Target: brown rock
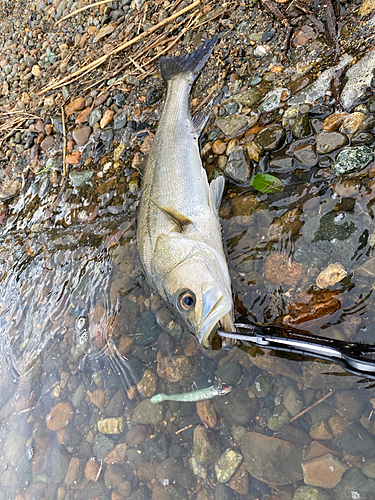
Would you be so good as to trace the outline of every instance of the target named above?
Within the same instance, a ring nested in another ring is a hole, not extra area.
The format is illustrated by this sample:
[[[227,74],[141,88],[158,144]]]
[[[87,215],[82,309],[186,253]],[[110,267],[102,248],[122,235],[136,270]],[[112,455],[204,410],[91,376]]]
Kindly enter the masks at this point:
[[[316,441],[313,441],[308,449],[304,450],[303,455],[303,459],[307,461],[311,460],[318,457],[328,454],[332,452],[329,448]]]
[[[318,157],[316,149],[313,145],[307,144],[301,144],[294,147],[293,153],[297,160],[303,165],[311,167],[315,166],[318,162]]]
[[[75,120],[75,123],[78,125],[82,124],[86,122],[91,112],[91,107],[87,107],[79,113]]]
[[[73,101],[68,104],[65,108],[65,113],[67,117],[71,116],[73,114],[78,111],[81,111],[84,107],[85,103],[85,99],[81,97],[78,97]]]
[[[328,423],[331,432],[336,439],[340,438],[347,428],[348,426],[348,421],[344,418],[340,416],[333,416],[329,418]]]
[[[254,432],[248,432],[243,438],[241,442],[241,450],[248,470],[251,475],[257,479],[268,484],[279,485],[289,484],[302,479],[301,461],[302,459],[302,448],[286,441]]]
[[[263,154],[263,152],[259,145],[253,141],[249,141],[245,146],[250,159],[254,161],[255,162],[259,162]]]
[[[104,406],[105,399],[105,394],[103,390],[102,389],[98,389],[92,392],[88,391],[88,393],[91,403],[92,403],[96,406],[102,411],[104,412],[105,411]]]
[[[230,488],[235,491],[240,495],[247,495],[249,492],[249,478],[245,463],[242,464],[228,483]]]
[[[212,145],[212,152],[217,155],[220,155],[224,153],[226,149],[227,145],[228,144],[224,141],[220,139],[217,139]]]
[[[363,121],[365,120],[366,116],[364,113],[360,112],[354,112],[346,116],[343,122],[341,127],[341,131],[347,134],[351,135],[358,131]]]
[[[312,486],[316,486],[324,488],[334,488],[340,481],[344,473],[347,469],[346,465],[331,454],[327,454],[309,461],[302,463],[303,475],[305,484]]]
[[[289,304],[288,307],[289,314],[283,317],[283,323],[292,325],[323,318],[324,316],[332,314],[341,308],[341,301],[336,297],[340,296],[340,291],[336,290],[331,291],[327,290],[313,290],[306,293],[302,293],[298,295],[294,304]]]
[[[79,164],[80,160],[81,160],[82,154],[80,151],[76,151],[74,152],[66,155],[66,162],[69,164]]]
[[[289,286],[296,286],[302,279],[305,273],[301,264],[293,262],[291,262],[287,254],[279,253],[274,252],[269,255],[264,266],[264,277],[268,282],[278,284],[285,284]]]
[[[45,132],[47,136],[51,135],[53,132],[53,125],[51,124],[46,124],[45,127]]]
[[[107,109],[109,110],[106,110],[103,116],[100,121],[100,128],[105,128],[108,124],[112,122],[114,117],[115,113],[112,109]]]
[[[109,24],[109,25],[102,27],[98,34],[95,37],[93,41],[93,43],[97,43],[98,41],[106,36],[107,36],[115,31],[116,25],[117,24]]]
[[[96,107],[102,104],[108,99],[109,95],[110,95],[108,91],[105,91],[97,97],[95,98],[94,102],[94,106]]]
[[[279,239],[286,236],[290,237],[298,234],[304,223],[300,218],[302,214],[302,210],[295,208],[288,211],[280,217],[276,218],[272,223],[268,230],[267,235],[270,239]]]
[[[38,475],[42,474],[46,469],[49,464],[50,455],[52,448],[52,440],[47,436],[35,437],[34,454],[32,461],[33,474]]]
[[[51,410],[51,412],[47,415],[46,420],[48,429],[52,431],[57,431],[62,429],[66,427],[73,418],[74,415],[72,405],[68,402],[60,402],[54,406]]]
[[[81,126],[83,127],[78,127],[74,129],[72,134],[74,139],[78,146],[83,146],[87,143],[92,131],[91,127],[89,126]]]
[[[358,12],[360,16],[365,16],[372,12],[375,8],[375,4],[374,0],[364,0],[364,1],[360,7]]]
[[[328,425],[324,420],[323,422],[315,424],[311,427],[310,431],[310,435],[313,439],[320,440],[327,440],[332,439],[332,435],[330,431],[329,430]]]
[[[235,196],[232,200],[232,211],[233,215],[238,216],[249,216],[261,208],[260,203],[258,198],[252,194],[246,193],[238,196]]]
[[[347,115],[346,113],[334,113],[326,117],[323,123],[323,130],[334,131],[338,130],[342,124],[344,120]]]
[[[151,480],[156,477],[157,470],[155,465],[145,461],[141,461],[139,465],[138,472],[138,479],[142,482],[150,481]]]
[[[152,494],[152,500],[168,500],[168,497],[163,487],[159,484],[155,484],[153,485]]]
[[[313,40],[317,38],[318,35],[315,29],[309,26],[306,25],[301,28],[293,38],[291,44],[294,48],[301,46],[305,46],[307,44],[309,40]]]
[[[137,385],[137,390],[144,398],[150,398],[157,393],[157,375],[151,370],[147,369],[144,373],[143,377]]]
[[[197,412],[201,420],[204,425],[210,427],[208,428],[212,428],[216,425],[217,419],[216,413],[214,408],[212,404],[209,400],[203,400],[205,401],[200,401],[196,402]]]
[[[100,473],[100,466],[98,462],[94,459],[91,459],[86,462],[84,473],[85,477],[88,481],[92,481],[95,482],[99,479]]]
[[[125,463],[125,457],[127,449],[127,444],[125,443],[121,443],[117,445],[116,445],[114,449],[109,452],[106,456],[104,460],[107,465],[110,465],[121,464]]]
[[[42,141],[40,145],[42,150],[46,151],[54,146],[55,142],[55,140],[53,136],[46,136]]]
[[[128,354],[131,350],[134,342],[134,339],[126,335],[122,335],[120,338],[118,348],[120,355],[124,355]]]
[[[190,335],[188,336],[184,336],[181,341],[183,347],[183,351],[185,355],[189,357],[197,355],[200,351],[201,347],[195,336]]]
[[[65,483],[68,485],[73,485],[78,483],[82,476],[83,468],[83,463],[80,459],[76,457],[71,457],[67,472],[65,478]]]
[[[123,495],[117,490],[113,490],[111,494],[111,500],[126,500],[126,497]]]
[[[180,381],[183,377],[191,374],[191,364],[189,359],[185,356],[180,356],[174,357],[171,356],[163,358],[158,361],[157,370],[158,376],[169,382],[176,382]]]

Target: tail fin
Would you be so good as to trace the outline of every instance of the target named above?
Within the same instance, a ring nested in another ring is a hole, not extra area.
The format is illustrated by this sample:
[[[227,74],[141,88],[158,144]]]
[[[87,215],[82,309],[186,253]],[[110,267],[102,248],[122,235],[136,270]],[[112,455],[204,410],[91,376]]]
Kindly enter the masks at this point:
[[[195,81],[212,52],[220,36],[216,35],[210,39],[205,41],[195,52],[174,58],[168,58],[164,57],[159,60],[159,66],[164,83],[167,85],[168,81],[180,73],[191,73],[191,84]]]

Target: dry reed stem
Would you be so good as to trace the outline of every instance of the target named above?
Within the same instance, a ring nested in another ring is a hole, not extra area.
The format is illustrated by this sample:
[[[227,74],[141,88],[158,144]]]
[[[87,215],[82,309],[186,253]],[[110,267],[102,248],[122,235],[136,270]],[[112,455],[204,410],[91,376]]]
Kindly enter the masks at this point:
[[[292,418],[289,422],[290,423],[292,423],[293,422],[318,405],[329,397],[333,395],[335,391],[331,391],[304,410]]]
[[[94,3],[81,8],[65,16],[56,22],[56,25],[77,14],[81,12],[89,9],[96,6],[114,1],[112,0],[102,0],[98,2],[96,2]]]
[[[79,69],[72,74],[53,84],[46,88],[41,90],[38,94],[39,95],[43,94],[73,80],[78,76],[99,66],[111,56],[118,53],[147,36],[151,33],[159,29],[183,14],[198,6],[201,2],[201,0],[195,0],[194,2],[185,8],[167,18],[144,32],[132,39],[122,44],[118,47],[107,54],[100,57],[91,63]]]
[[[65,119],[65,115],[63,106],[61,106],[62,123],[63,133],[63,175],[65,178],[67,174],[66,167],[66,144],[67,146],[66,140],[66,136]]]

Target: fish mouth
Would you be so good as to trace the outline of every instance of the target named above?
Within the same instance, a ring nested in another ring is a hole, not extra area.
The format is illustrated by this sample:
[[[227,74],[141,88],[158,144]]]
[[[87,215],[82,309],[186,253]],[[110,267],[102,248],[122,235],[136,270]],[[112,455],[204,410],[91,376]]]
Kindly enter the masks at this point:
[[[207,348],[210,346],[212,338],[217,329],[221,326],[233,325],[232,314],[232,302],[226,298],[216,289],[211,289],[203,294],[203,308],[202,319],[197,332],[198,339],[203,348]]]

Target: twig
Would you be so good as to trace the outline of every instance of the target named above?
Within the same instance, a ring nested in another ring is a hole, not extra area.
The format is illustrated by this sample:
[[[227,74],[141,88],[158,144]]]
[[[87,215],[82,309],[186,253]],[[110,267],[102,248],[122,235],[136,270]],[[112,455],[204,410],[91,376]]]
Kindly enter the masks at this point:
[[[175,435],[178,435],[180,433],[193,427],[193,425],[191,424],[175,432]]]
[[[300,10],[306,14],[307,16],[313,23],[319,32],[324,32],[325,30],[324,24],[318,19],[317,19],[315,15],[306,8],[306,5],[301,2],[297,0],[294,0],[294,5]]]
[[[100,57],[91,63],[79,69],[70,75],[42,90],[37,94],[39,95],[45,93],[50,90],[52,90],[70,81],[76,77],[93,69],[99,66],[111,56],[120,52],[147,36],[151,33],[159,29],[183,14],[196,7],[201,3],[201,0],[195,0],[194,2],[180,11],[174,14],[130,40],[122,44],[108,53]]]
[[[292,29],[287,18],[286,17],[280,10],[271,0],[260,0],[284,26],[286,31],[286,36],[285,34],[284,40],[281,46],[281,50],[282,52],[287,51],[287,50],[289,46],[289,40],[291,35],[291,31]]]
[[[65,178],[67,174],[66,167],[66,138],[65,119],[65,114],[63,106],[61,106],[62,121],[63,135],[63,177]]]
[[[112,0],[102,0],[91,4],[90,4],[79,9],[65,16],[56,22],[56,25],[71,17],[72,17],[83,11],[102,4],[108,3],[114,1]]]
[[[289,422],[290,423],[294,422],[296,420],[302,416],[306,413],[310,411],[310,410],[318,405],[329,397],[333,395],[335,391],[331,391],[304,410],[292,418]]]
[[[336,59],[340,52],[340,46],[338,41],[337,32],[337,25],[336,18],[331,0],[325,0],[324,4],[326,21],[328,35],[335,49],[335,53]]]

